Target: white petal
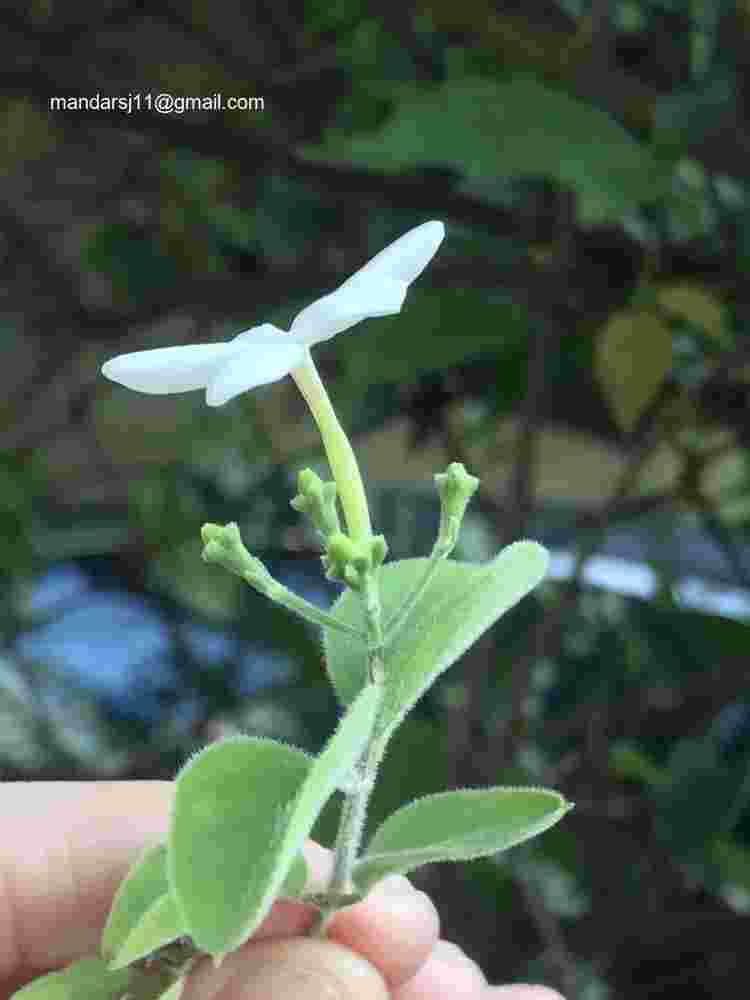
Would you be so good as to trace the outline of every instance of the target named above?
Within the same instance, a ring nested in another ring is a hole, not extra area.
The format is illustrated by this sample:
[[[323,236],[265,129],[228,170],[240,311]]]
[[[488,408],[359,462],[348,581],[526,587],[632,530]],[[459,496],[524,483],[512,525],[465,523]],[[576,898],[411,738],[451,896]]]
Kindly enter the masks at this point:
[[[231,356],[225,360],[207,386],[206,401],[209,406],[220,406],[247,390],[279,380],[304,360],[305,348],[288,334],[282,332],[268,324],[241,333],[231,344]]]
[[[141,351],[120,355],[107,361],[102,367],[102,372],[106,377],[131,389],[150,394],[164,394],[194,390],[205,387],[218,369],[226,356],[228,344],[224,342],[215,344],[187,345]]]
[[[290,331],[301,342],[308,346],[331,337],[367,318],[394,314],[400,311],[409,285],[422,271],[433,257],[445,235],[444,224],[438,221],[430,221],[412,229],[381,251],[332,293],[318,300],[301,311],[295,319]]]
[[[399,279],[409,285],[418,277],[432,259],[445,236],[445,229],[442,222],[434,220],[420,225],[410,230],[383,249],[351,277],[366,273],[371,274],[376,273]]]
[[[292,324],[290,332],[300,344],[310,345],[328,339],[367,318],[389,315],[400,312],[408,287],[405,282],[382,275],[357,274],[351,277],[332,293],[314,302],[299,313]]]

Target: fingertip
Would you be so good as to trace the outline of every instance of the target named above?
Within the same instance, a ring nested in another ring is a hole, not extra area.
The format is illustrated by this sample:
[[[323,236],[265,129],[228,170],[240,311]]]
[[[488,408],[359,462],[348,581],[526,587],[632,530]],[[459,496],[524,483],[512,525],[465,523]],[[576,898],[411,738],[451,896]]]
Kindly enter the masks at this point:
[[[553,989],[544,986],[531,984],[514,984],[488,987],[487,994],[494,1000],[565,1000],[560,993]]]
[[[362,956],[332,941],[303,938],[286,938],[263,941],[251,941],[228,957],[220,970],[214,970],[210,961],[202,962],[189,977],[181,1000],[242,1000],[248,997],[278,1000],[297,1000],[302,997],[334,997],[355,996],[364,1000],[390,1000],[386,984],[376,968]]]
[[[479,966],[458,948],[443,941],[439,941],[429,958],[416,974],[396,992],[397,1000],[476,1000],[484,1000],[486,993],[486,979]]]
[[[396,988],[413,977],[427,960],[439,937],[440,923],[436,908],[427,895],[414,889],[404,878],[400,890],[394,891],[394,884],[385,880],[372,891],[365,900],[342,910],[330,920],[327,937],[366,957],[381,973],[391,988]]]

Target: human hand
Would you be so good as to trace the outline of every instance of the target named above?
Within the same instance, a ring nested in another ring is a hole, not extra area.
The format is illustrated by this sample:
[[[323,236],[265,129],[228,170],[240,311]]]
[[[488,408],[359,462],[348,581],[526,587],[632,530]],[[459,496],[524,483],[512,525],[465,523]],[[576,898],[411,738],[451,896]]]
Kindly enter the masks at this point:
[[[0,1000],[7,1000],[18,987],[71,961],[98,953],[100,936],[116,889],[144,847],[163,841],[167,834],[173,782],[59,782],[10,783],[0,788],[0,813],[3,817],[3,834],[0,843]],[[561,1000],[555,991],[535,986],[489,986],[479,967],[458,947],[439,938],[439,916],[430,898],[399,876],[376,887],[365,900],[341,911],[329,922],[326,940],[304,937],[317,912],[309,905],[286,900],[278,901],[251,939],[215,969],[210,959],[198,964],[189,978],[181,1000],[443,1000]],[[332,871],[333,853],[308,840],[305,853],[311,875],[308,892],[322,892]]]

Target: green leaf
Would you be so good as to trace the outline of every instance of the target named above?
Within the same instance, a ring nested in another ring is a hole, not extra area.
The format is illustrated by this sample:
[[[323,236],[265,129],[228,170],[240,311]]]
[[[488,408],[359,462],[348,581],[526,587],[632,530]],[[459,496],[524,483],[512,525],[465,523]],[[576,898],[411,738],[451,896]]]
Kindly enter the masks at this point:
[[[237,736],[207,747],[186,764],[177,777],[168,845],[167,861],[169,884],[195,943],[200,949],[213,953],[227,951],[239,944],[249,920],[265,916],[273,901],[273,892],[280,886],[286,871],[276,878],[274,848],[283,835],[295,798],[312,765],[312,759],[303,750],[266,738]],[[258,925],[251,922],[246,937]]]
[[[109,968],[115,970],[123,968],[140,959],[145,957],[187,933],[186,923],[173,896],[167,891],[145,913],[117,953]]]
[[[209,747],[184,768],[177,780],[168,856],[170,883],[197,947],[219,957],[240,946],[253,932],[269,911],[322,808],[362,754],[371,733],[380,700],[380,691],[369,684],[342,718],[334,735],[312,764],[304,752],[267,740],[239,738]]]
[[[376,725],[377,738],[387,739],[406,714],[440,674],[461,656],[483,632],[541,581],[546,571],[549,557],[545,549],[533,541],[519,541],[503,549],[494,560],[482,566],[446,560],[440,564],[431,584],[385,652],[384,700]],[[345,634],[326,629],[324,636],[327,669],[338,698],[343,705],[349,705],[367,681],[367,669],[360,645]],[[387,564],[378,572],[384,621],[388,622],[422,574],[428,559],[418,558]],[[351,591],[345,591],[332,607],[332,615],[349,624],[363,625],[362,604]]]
[[[181,977],[174,982],[165,992],[160,995],[159,1000],[180,1000],[186,981],[185,977]]]
[[[369,330],[366,344],[342,340],[341,346],[337,345],[336,359],[343,367],[349,380],[359,386],[376,382],[413,381],[418,374],[445,369],[477,357],[498,357],[498,364],[521,344],[525,344],[529,334],[530,320],[526,307],[505,294],[497,295],[482,289],[452,287],[446,290],[430,289],[423,291],[417,288],[410,292],[406,307],[409,327],[408,336],[404,336],[403,323],[399,326],[395,317],[383,317]]]
[[[128,970],[108,971],[106,960],[99,958],[86,958],[73,963],[63,970],[40,977],[13,994],[11,1000],[119,1000],[128,990],[131,978]]]
[[[651,312],[626,310],[613,315],[600,333],[597,344],[595,372],[603,393],[619,425],[627,431],[631,431],[646,407],[654,399],[672,366],[672,334],[667,324]]]
[[[423,797],[408,804],[387,818],[372,838],[365,854],[355,865],[353,875],[356,886],[364,892],[387,874],[407,872],[428,863],[465,860],[492,855],[534,837],[559,821],[573,807],[558,792],[540,788],[460,789]]]
[[[353,136],[330,131],[322,148],[308,147],[302,151],[306,159],[348,163],[389,172],[400,172],[427,163],[458,168],[468,186],[488,179],[545,175],[573,188],[584,201],[583,209],[589,218],[618,218],[631,213],[642,203],[654,202],[668,190],[672,165],[661,163],[607,113],[523,74],[505,82],[474,78],[449,81],[437,90],[404,85],[402,99],[392,117],[375,133]]]
[[[104,958],[113,959],[148,910],[169,888],[166,871],[166,862],[167,850],[165,844],[159,844],[146,849],[120,885],[115,895],[101,940],[101,950]]]
[[[308,866],[303,852],[300,852],[294,860],[286,876],[283,884],[279,893],[279,897],[294,898],[301,895],[305,890],[309,878]]]

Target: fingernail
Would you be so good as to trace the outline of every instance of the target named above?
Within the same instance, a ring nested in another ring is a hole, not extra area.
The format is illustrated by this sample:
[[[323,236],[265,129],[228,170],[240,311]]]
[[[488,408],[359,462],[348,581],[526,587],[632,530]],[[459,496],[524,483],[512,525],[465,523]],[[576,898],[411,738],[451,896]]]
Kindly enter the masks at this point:
[[[400,874],[392,874],[387,876],[376,885],[377,890],[386,894],[391,895],[411,893],[415,891],[413,886],[409,880],[404,876]]]
[[[467,956],[458,946],[453,943],[443,939],[439,939],[435,944],[433,950],[433,954],[437,957],[449,960],[464,959],[468,960]]]
[[[299,1000],[304,997],[315,998],[315,1000],[338,1000],[341,993],[325,974],[315,970],[299,970],[282,967],[262,971],[259,976],[244,984],[250,991],[248,996],[278,1000]]]

